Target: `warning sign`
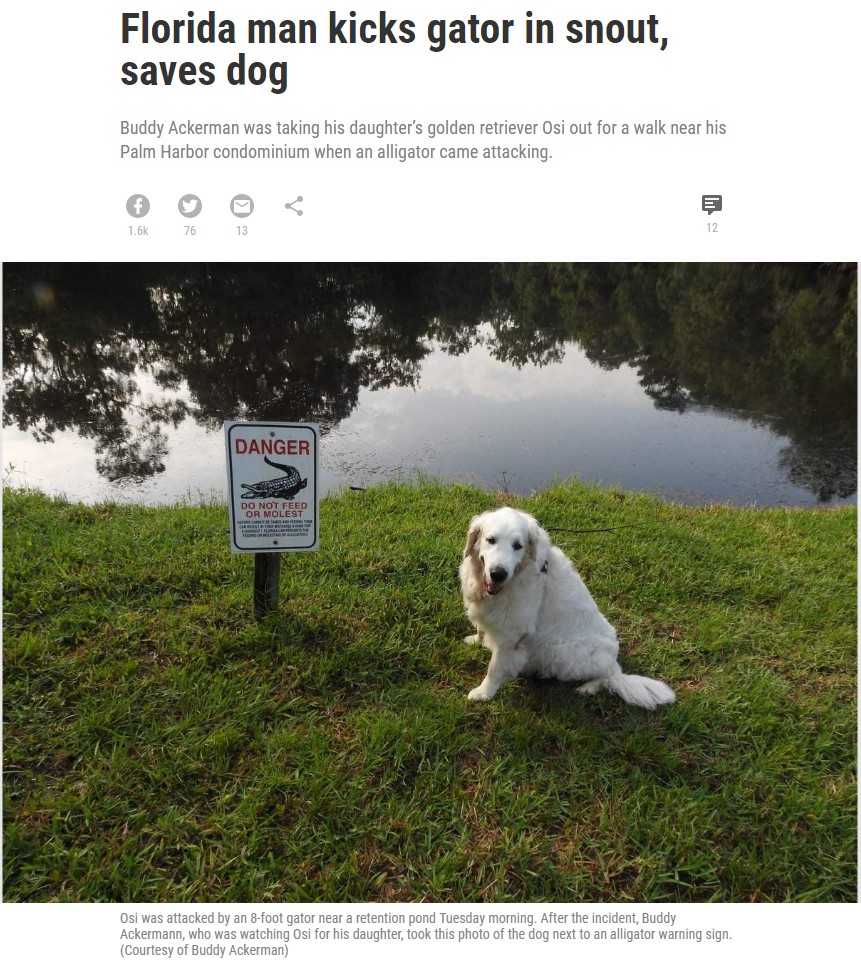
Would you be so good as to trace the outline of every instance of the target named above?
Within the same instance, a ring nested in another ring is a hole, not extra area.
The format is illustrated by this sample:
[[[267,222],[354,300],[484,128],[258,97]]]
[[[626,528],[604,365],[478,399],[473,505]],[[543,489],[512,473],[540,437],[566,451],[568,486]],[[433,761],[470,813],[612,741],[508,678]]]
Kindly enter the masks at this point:
[[[318,451],[318,424],[225,422],[231,549],[236,552],[312,551],[319,547]]]

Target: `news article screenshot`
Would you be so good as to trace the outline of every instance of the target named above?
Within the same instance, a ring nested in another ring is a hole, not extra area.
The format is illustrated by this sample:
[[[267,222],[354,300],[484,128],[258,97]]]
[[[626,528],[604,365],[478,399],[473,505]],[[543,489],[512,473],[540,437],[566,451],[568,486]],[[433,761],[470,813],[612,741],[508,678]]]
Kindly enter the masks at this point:
[[[3,878],[0,949],[6,965],[253,967],[553,962],[713,967],[770,960],[792,968],[857,952],[857,218],[858,9],[845,3],[521,2],[278,3],[266,0],[45,3],[0,13],[3,81],[2,357],[3,369]]]

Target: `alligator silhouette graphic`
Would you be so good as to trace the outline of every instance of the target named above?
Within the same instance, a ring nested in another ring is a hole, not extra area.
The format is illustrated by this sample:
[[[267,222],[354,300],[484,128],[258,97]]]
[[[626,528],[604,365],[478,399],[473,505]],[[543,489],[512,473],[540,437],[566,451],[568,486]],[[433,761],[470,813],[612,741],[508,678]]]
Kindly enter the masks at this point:
[[[242,483],[242,488],[247,490],[240,496],[244,499],[251,498],[277,498],[292,499],[296,494],[307,486],[307,478],[303,480],[295,467],[274,462],[264,456],[264,462],[270,466],[285,472],[285,476],[252,484]]]

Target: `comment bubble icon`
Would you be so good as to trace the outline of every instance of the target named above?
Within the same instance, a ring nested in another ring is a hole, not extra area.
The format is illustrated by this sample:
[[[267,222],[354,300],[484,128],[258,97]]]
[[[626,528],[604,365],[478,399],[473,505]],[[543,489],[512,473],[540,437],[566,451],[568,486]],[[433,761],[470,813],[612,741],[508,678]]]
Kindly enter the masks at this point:
[[[702,210],[708,213],[722,211],[722,195],[702,195]]]

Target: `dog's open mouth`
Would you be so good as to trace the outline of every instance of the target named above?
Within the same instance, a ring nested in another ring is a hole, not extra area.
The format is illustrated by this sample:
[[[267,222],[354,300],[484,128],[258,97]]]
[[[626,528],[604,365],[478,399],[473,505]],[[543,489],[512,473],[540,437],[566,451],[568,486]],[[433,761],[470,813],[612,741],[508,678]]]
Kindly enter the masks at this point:
[[[503,586],[503,582],[495,582],[485,579],[484,584],[484,588],[488,595],[493,596],[497,595],[502,590]]]

